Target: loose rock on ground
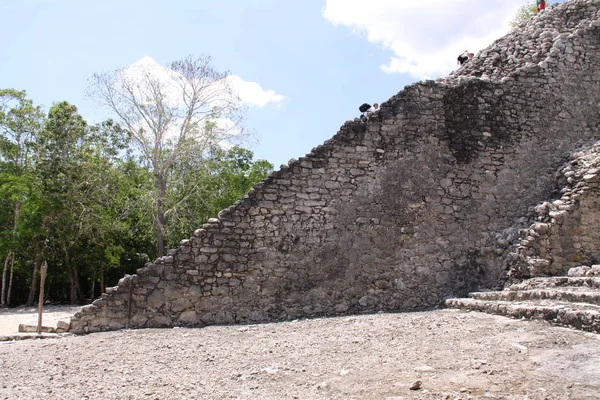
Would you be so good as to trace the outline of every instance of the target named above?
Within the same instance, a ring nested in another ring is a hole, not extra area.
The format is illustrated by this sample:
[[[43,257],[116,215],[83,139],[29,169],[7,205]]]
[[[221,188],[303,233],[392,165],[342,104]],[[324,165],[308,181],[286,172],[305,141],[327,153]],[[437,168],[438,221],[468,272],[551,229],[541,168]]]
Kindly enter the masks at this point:
[[[370,399],[582,399],[596,399],[600,389],[600,336],[550,325],[546,322],[514,320],[499,316],[452,310],[438,310],[429,312],[366,315],[251,325],[217,326],[190,329],[186,328],[127,330],[61,338],[0,343],[0,399]],[[421,389],[409,390],[416,381],[422,381]]]

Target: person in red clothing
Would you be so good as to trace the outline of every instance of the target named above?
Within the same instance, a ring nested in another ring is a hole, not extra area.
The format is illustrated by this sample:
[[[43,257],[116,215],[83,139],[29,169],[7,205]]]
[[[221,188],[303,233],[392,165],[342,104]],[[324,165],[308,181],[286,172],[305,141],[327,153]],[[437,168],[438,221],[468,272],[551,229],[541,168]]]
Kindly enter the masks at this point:
[[[546,4],[545,0],[537,0],[537,5],[538,13],[545,9]]]

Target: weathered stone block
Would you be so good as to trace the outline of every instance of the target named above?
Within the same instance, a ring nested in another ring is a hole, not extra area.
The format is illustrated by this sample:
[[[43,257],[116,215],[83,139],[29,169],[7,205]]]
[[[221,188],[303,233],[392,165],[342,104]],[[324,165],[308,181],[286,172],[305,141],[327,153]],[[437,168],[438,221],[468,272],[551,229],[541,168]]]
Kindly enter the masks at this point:
[[[165,303],[165,296],[163,291],[161,290],[155,290],[148,298],[147,302],[149,307],[153,309],[158,309],[164,305]]]
[[[171,304],[170,308],[173,312],[178,313],[179,313],[194,307],[191,301],[186,298],[181,298],[171,302]]]
[[[164,292],[164,296],[165,300],[170,301],[176,300],[184,297],[183,294],[187,289],[186,287],[170,285],[165,288]]]
[[[148,321],[148,317],[142,314],[135,314],[132,318],[131,323],[132,321],[132,326],[135,327],[139,328],[144,327],[147,321]]]
[[[177,322],[183,324],[190,325],[194,325],[198,323],[199,321],[198,316],[196,312],[192,310],[188,311],[182,312],[177,321]]]
[[[538,25],[525,26],[495,43],[445,79],[412,84],[384,104],[379,112],[366,121],[346,122],[337,135],[299,161],[291,160],[289,168],[274,172],[241,200],[218,215],[228,220],[213,219],[166,256],[140,270],[135,300],[150,318],[147,326],[170,325],[170,317],[153,315],[167,302],[181,313],[176,323],[232,323],[237,310],[252,321],[361,310],[418,308],[439,303],[443,297],[474,288],[501,284],[505,277],[504,262],[525,264],[523,273],[546,273],[564,269],[578,259],[594,262],[600,236],[599,203],[584,204],[591,190],[598,190],[597,149],[580,147],[597,137],[600,80],[595,72],[600,64],[597,37],[598,11],[577,0],[557,5],[535,19]],[[110,328],[110,318],[118,319],[128,305],[131,278],[109,293],[85,318],[100,329]],[[580,162],[565,166],[565,156],[577,149]],[[551,193],[559,193],[555,182],[569,187],[551,202],[543,203]],[[219,300],[194,303],[195,311],[190,310],[190,299],[210,299],[214,296]],[[565,174],[555,179],[555,170]]]

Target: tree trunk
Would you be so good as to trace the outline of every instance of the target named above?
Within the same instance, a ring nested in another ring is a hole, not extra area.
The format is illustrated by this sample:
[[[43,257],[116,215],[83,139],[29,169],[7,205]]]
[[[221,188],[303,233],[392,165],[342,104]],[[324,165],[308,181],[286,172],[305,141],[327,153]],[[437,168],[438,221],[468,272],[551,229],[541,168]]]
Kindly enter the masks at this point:
[[[75,305],[79,303],[78,293],[80,292],[77,271],[72,266],[69,256],[68,251],[65,245],[63,245],[63,249],[65,260],[65,265],[70,285],[70,304]]]
[[[11,261],[10,273],[8,286],[6,302],[6,305],[9,306],[11,305],[11,296],[13,280],[14,272],[14,260],[15,256],[13,251]]]
[[[89,293],[89,299],[93,300],[95,296],[95,292],[96,280],[94,279],[92,279],[90,284]]]
[[[102,293],[105,291],[106,287],[105,288],[104,273],[104,266],[105,265],[101,264],[100,271],[100,293]]]
[[[36,246],[34,245],[35,252],[32,276],[30,289],[27,301],[27,306],[32,306],[34,301],[38,282],[37,283],[40,258],[40,254]]]
[[[155,222],[157,246],[157,257],[162,257],[165,253],[165,235],[164,231],[165,221],[165,217],[164,204],[166,196],[166,180],[164,176],[159,173],[155,173],[156,182],[155,183],[155,187],[157,191],[156,208],[156,215]]]
[[[78,304],[78,277],[76,271],[75,271],[71,268],[70,264],[67,264],[67,269],[70,286],[70,305],[74,305]]]
[[[14,253],[11,249],[7,254],[4,264],[2,275],[2,285],[0,295],[0,306],[8,306],[10,299],[10,293],[12,286],[12,282],[14,266]],[[14,245],[14,241],[16,234],[17,224],[20,214],[21,202],[17,200],[13,213],[13,225],[11,233],[12,245]],[[7,291],[7,282],[8,264],[9,256],[12,260],[11,267],[10,280]]]
[[[8,264],[9,259],[12,253],[11,249],[7,254],[4,263],[2,275],[2,284],[0,294],[0,306],[4,307],[7,306],[6,299],[6,286],[7,282]]]

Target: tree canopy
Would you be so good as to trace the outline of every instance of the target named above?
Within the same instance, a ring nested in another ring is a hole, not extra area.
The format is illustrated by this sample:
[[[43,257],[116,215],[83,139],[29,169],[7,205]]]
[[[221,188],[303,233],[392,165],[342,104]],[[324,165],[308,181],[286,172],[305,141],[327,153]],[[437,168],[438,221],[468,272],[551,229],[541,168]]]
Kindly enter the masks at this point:
[[[232,115],[213,107],[203,108],[196,106],[202,97],[192,91],[177,108],[162,101],[168,93],[167,86],[155,87],[154,102],[145,97],[138,97],[140,110],[127,117],[91,125],[80,115],[76,106],[64,101],[53,104],[47,113],[28,98],[25,92],[12,89],[0,90],[0,256],[2,272],[1,306],[32,303],[35,298],[40,264],[45,260],[49,266],[45,297],[54,301],[78,303],[99,295],[105,287],[114,285],[123,274],[131,273],[163,253],[156,245],[157,213],[162,213],[161,225],[163,246],[175,246],[210,218],[237,200],[272,169],[272,165],[265,160],[254,160],[252,151],[223,143],[229,133],[237,138],[244,127],[229,123],[224,128],[217,116]],[[207,70],[208,66],[189,60],[171,66],[171,71],[178,71],[181,86],[200,84],[187,79]],[[243,109],[232,103],[227,110],[239,112]],[[221,79],[227,75],[207,75]],[[218,102],[219,107],[225,107],[226,102]],[[187,108],[188,114],[180,113]]]
[[[537,7],[537,0],[531,0],[526,3],[519,8],[515,17],[510,23],[511,27],[515,28],[532,18],[538,12]]]
[[[244,107],[231,85],[228,73],[216,71],[209,56],[191,57],[174,62],[166,68],[144,59],[130,67],[103,74],[96,74],[90,79],[89,94],[110,111],[127,132],[139,151],[143,163],[151,173],[153,184],[152,218],[157,246],[157,255],[165,255],[165,232],[168,215],[178,203],[168,203],[168,193],[174,182],[173,168],[178,164],[184,164],[193,158],[197,161],[223,143],[240,139],[244,130],[241,123]]]

